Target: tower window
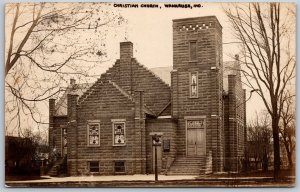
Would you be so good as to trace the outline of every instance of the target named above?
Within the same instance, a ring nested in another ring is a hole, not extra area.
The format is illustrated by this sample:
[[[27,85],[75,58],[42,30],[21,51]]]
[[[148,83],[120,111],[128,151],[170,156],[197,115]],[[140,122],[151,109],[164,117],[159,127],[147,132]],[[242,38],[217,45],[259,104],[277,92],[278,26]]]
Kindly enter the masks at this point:
[[[198,72],[191,72],[190,75],[190,84],[189,82],[190,88],[190,98],[198,98]]]
[[[189,57],[190,61],[196,61],[197,60],[196,49],[197,45],[196,47],[197,44],[196,41],[191,41],[189,44]]]

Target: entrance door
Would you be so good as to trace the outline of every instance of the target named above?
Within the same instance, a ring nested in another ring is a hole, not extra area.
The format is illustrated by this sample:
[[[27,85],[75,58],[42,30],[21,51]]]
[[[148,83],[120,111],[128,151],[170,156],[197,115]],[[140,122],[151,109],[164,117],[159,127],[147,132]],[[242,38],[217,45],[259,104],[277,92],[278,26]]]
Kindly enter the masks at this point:
[[[64,155],[62,156],[67,155],[67,129],[66,128],[62,128],[62,136],[61,134],[62,138],[62,155]]]
[[[162,147],[160,146],[156,146],[157,150],[157,161],[158,173],[160,172],[162,160]],[[155,172],[155,146],[152,146],[152,158],[153,156],[152,161],[153,159],[152,163],[153,161],[152,166],[152,170],[154,174]]]
[[[190,128],[192,129],[187,129],[187,152],[188,156],[200,156],[205,155],[205,134],[204,129],[194,128]]]

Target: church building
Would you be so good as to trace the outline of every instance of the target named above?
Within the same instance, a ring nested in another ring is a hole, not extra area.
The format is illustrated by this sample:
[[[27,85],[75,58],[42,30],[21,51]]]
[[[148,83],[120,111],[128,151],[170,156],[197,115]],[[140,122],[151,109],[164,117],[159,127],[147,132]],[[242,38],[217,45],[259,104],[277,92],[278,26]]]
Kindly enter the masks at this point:
[[[120,58],[103,74],[92,84],[77,84],[73,79],[62,97],[57,101],[49,99],[49,147],[61,155],[60,163],[66,162],[67,174],[71,176],[82,175],[148,174],[154,173],[155,147],[157,152],[158,171],[162,174],[191,174],[200,175],[228,171],[239,172],[241,168],[241,159],[244,155],[244,148],[246,141],[246,115],[245,92],[242,88],[239,59],[237,55],[233,62],[223,62],[222,37],[222,27],[215,16],[199,17],[173,20],[173,66],[169,68],[164,68],[161,74],[144,67],[133,54],[133,42],[120,42]],[[153,137],[158,137],[158,146],[153,146]]]

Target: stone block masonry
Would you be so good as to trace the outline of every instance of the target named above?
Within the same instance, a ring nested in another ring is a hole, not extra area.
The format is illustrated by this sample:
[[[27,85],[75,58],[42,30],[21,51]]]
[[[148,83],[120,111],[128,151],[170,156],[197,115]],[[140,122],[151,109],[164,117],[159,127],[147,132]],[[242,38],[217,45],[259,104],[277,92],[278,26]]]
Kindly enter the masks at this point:
[[[133,42],[120,42],[120,58],[81,96],[76,95],[76,91],[70,91],[67,97],[67,116],[54,116],[55,100],[49,99],[49,143],[51,148],[58,147],[62,154],[62,128],[67,128],[67,136],[68,146],[67,153],[68,175],[104,175],[127,174],[140,174],[153,173],[154,150],[152,144],[152,134],[158,134],[162,136],[162,146],[157,146],[159,170],[163,173],[186,173],[201,164],[202,173],[209,172],[236,171],[240,170],[239,158],[242,157],[246,140],[245,117],[245,91],[242,87],[240,74],[236,72],[228,76],[228,93],[224,93],[223,80],[223,72],[222,27],[215,16],[202,17],[173,20],[173,70],[171,74],[171,87],[133,58]],[[234,66],[239,66],[239,61],[237,56]],[[200,169],[190,173],[200,173]],[[191,168],[188,163],[190,159]]]
[[[186,117],[190,117],[194,118],[201,117],[205,117],[206,126],[205,130],[206,146],[206,154],[212,151],[212,164],[214,172],[223,171],[223,149],[222,145],[223,132],[221,131],[223,126],[222,123],[223,114],[222,107],[222,83],[222,49],[219,48],[222,47],[222,28],[216,17],[203,17],[199,18],[193,18],[173,20],[173,59],[174,71],[172,74],[172,99],[173,103],[172,114],[178,116],[177,144],[177,156],[197,156],[197,154],[188,154],[187,147],[189,140],[187,136],[186,121]],[[190,95],[190,75],[195,72],[198,74],[198,95],[193,99]],[[195,42],[196,46],[195,50],[196,54],[196,59],[191,60],[191,42]]]

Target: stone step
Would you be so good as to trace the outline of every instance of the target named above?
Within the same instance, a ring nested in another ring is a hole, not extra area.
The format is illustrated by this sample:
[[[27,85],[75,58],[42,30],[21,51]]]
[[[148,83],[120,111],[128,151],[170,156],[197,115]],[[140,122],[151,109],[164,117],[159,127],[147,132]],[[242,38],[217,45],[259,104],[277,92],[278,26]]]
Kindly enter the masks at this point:
[[[205,165],[175,165],[177,164],[174,165],[173,163],[172,167],[176,167],[185,168],[185,167],[192,168],[198,168],[205,167]]]
[[[180,164],[193,165],[202,165],[206,163],[204,162],[179,162],[175,161],[174,164]]]
[[[191,166],[198,166],[205,165],[205,163],[184,163],[176,162],[172,164],[174,165],[178,165]]]
[[[179,173],[179,172],[183,173],[182,172],[194,173],[205,172],[205,171],[204,167],[203,169],[170,169],[169,172]]]
[[[50,169],[47,174],[50,176],[58,176],[59,169],[60,167],[63,163],[64,162],[64,158],[61,158],[57,160]]]
[[[177,157],[167,172],[167,175],[198,175],[203,174],[205,173],[206,163],[206,157]]]
[[[177,172],[179,173],[172,172],[169,172],[165,175],[203,175],[206,173],[200,173],[202,172],[196,173],[181,173]]]

